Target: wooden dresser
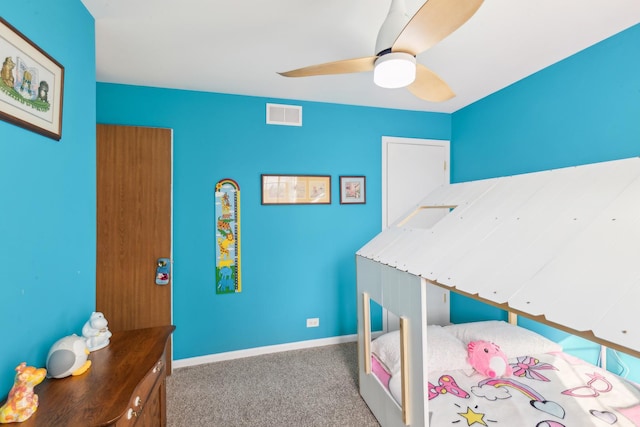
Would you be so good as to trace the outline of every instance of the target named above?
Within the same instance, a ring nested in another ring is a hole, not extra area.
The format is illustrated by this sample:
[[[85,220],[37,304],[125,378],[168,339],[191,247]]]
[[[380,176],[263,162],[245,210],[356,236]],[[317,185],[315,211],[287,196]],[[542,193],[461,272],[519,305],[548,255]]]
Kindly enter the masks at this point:
[[[35,388],[35,392],[39,397],[39,407],[34,414],[20,426],[66,427],[120,426],[153,427],[166,426],[166,390],[165,385],[167,356],[166,349],[168,340],[176,326],[164,326],[129,331],[113,332],[109,346],[90,354],[91,366],[85,374],[75,377],[68,377],[61,379],[48,378]]]

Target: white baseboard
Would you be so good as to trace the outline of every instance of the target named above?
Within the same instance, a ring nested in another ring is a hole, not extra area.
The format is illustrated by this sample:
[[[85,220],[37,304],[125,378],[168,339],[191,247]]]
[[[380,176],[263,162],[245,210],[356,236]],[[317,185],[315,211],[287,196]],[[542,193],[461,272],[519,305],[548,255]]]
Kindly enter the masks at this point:
[[[172,368],[175,369],[185,367],[217,362],[280,352],[338,344],[357,341],[357,334],[320,339],[303,341],[291,343],[240,350],[195,357],[175,360],[172,361]]]

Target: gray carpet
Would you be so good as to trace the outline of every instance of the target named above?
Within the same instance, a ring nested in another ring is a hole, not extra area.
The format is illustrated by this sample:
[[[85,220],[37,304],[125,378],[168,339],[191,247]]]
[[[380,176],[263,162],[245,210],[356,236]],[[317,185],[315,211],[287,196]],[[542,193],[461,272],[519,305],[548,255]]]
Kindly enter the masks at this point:
[[[177,369],[167,380],[167,422],[169,427],[250,427],[288,426],[303,427],[378,427],[379,425],[358,392],[357,355],[357,344],[353,342],[245,358]]]

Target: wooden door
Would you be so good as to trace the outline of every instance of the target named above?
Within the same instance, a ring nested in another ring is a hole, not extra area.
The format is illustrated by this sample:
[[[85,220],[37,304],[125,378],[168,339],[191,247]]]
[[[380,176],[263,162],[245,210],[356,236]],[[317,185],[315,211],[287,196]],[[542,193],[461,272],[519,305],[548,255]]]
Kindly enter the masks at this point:
[[[155,284],[157,259],[171,257],[172,167],[172,131],[168,129],[105,125],[97,125],[97,233],[96,310],[103,312],[109,323],[109,329],[113,331],[127,330],[171,324],[171,293],[172,279],[165,285]]]

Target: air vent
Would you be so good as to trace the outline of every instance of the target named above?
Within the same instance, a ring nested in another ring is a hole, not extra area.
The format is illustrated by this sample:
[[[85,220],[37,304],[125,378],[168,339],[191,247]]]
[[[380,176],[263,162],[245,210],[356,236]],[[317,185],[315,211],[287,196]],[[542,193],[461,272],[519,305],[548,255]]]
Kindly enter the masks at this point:
[[[268,124],[292,126],[302,126],[302,107],[298,106],[277,104],[272,104],[266,103],[266,123]]]

